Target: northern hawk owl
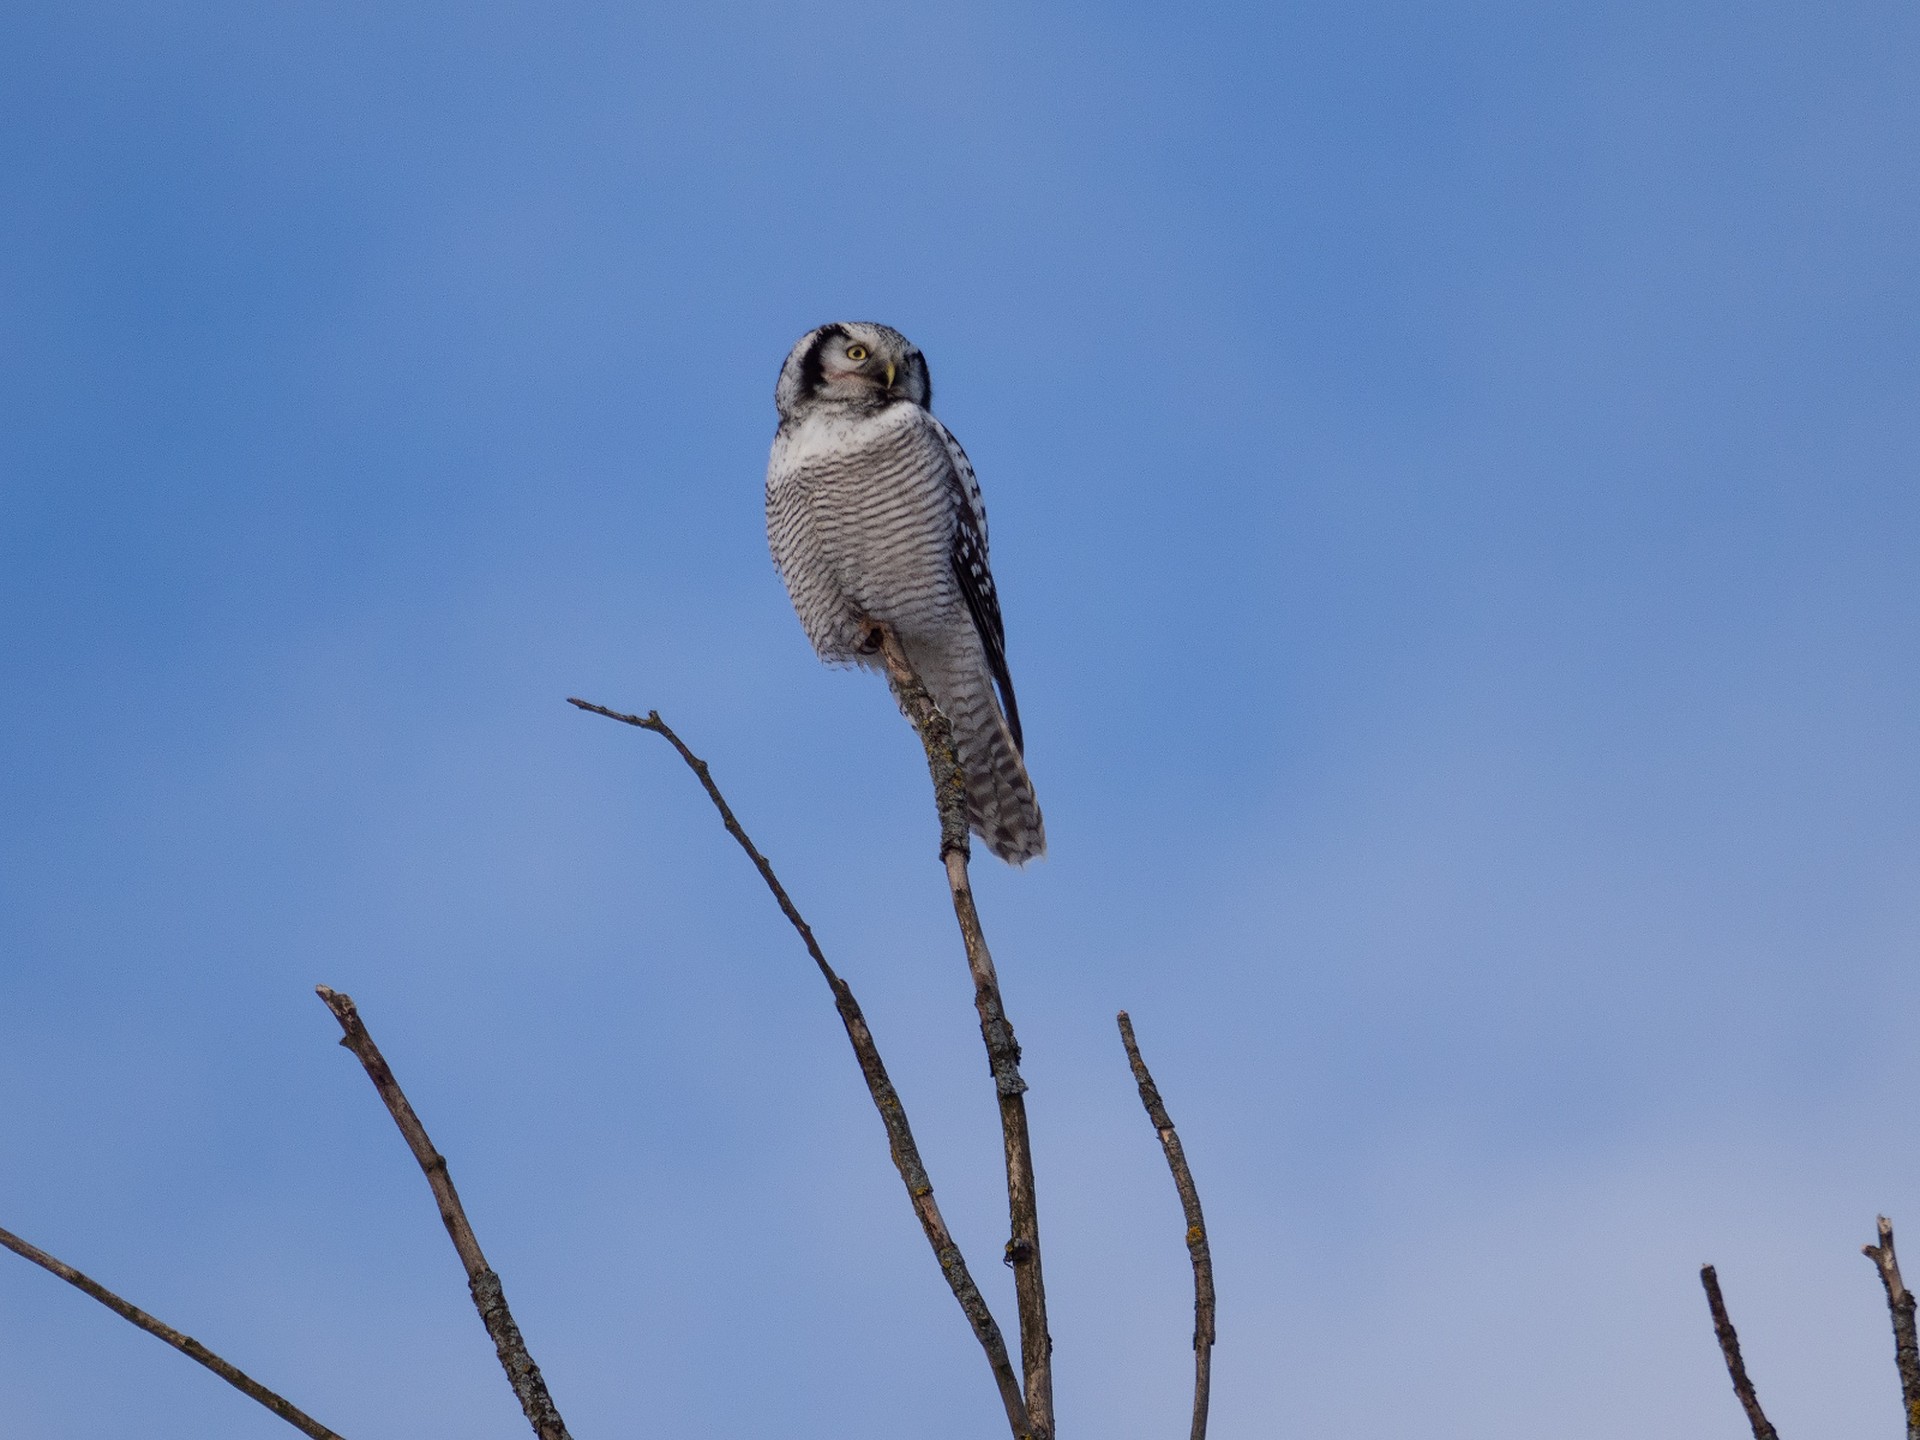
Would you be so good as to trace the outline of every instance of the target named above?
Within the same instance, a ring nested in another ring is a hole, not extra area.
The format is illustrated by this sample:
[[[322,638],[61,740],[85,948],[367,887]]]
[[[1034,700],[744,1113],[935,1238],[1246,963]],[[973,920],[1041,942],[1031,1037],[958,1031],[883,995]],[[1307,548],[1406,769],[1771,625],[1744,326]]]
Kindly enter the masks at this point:
[[[1044,825],[1023,760],[1020,721],[1005,656],[1003,623],[988,560],[986,515],[973,469],[958,441],[931,412],[931,385],[925,358],[902,334],[884,325],[843,321],[810,331],[788,354],[775,390],[780,423],[771,449],[766,486],[768,533],[773,556],[807,636],[825,662],[881,668],[880,658],[861,649],[866,626],[875,621],[889,626],[952,727],[966,785],[969,823],[997,856],[1016,865],[1045,853]]]

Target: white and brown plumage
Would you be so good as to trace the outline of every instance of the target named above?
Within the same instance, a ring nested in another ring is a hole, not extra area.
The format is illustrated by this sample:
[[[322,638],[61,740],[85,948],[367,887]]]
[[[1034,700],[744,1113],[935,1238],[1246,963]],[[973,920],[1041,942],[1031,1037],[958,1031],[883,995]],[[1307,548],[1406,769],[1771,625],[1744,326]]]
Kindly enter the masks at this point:
[[[844,322],[820,327],[802,338],[786,359],[775,392],[780,421],[769,461],[766,491],[769,544],[804,629],[823,661],[877,667],[878,659],[861,648],[865,626],[878,621],[894,630],[917,673],[951,723],[966,783],[970,824],[997,856],[1017,865],[1045,853],[1044,825],[1023,760],[1019,715],[1005,656],[1003,624],[988,561],[986,516],[973,470],[957,439],[930,413],[931,385],[924,357],[900,332],[876,323]]]

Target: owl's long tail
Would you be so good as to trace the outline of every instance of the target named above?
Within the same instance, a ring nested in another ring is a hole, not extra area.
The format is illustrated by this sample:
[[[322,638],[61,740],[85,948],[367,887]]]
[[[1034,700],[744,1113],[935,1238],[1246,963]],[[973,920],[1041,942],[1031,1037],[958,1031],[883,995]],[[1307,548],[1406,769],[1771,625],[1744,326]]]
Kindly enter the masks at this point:
[[[998,858],[1016,866],[1043,855],[1046,848],[1044,822],[1021,754],[1002,714],[984,658],[975,654],[952,656],[908,646],[916,670],[951,723],[967,791],[968,824]]]
[[[998,858],[1017,866],[1045,854],[1046,844],[1043,818],[1022,757],[996,707],[991,724],[975,731],[956,726],[959,752],[967,782],[969,823]]]

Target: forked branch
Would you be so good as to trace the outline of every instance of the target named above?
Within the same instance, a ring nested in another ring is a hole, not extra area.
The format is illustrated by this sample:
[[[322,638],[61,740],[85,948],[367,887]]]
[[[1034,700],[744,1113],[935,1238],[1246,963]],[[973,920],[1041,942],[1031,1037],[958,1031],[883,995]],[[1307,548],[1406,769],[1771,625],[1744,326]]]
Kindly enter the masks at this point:
[[[1920,1341],[1916,1340],[1915,1296],[1903,1284],[1895,1250],[1892,1224],[1886,1216],[1877,1218],[1878,1244],[1863,1246],[1863,1253],[1875,1263],[1886,1293],[1896,1345],[1896,1363],[1901,1383],[1908,1440],[1920,1440]]]
[[[4,1229],[0,1229],[0,1244],[74,1286],[125,1319],[200,1364],[313,1440],[343,1440],[339,1435],[194,1340],[153,1317],[79,1271]]]
[[[1706,1265],[1701,1268],[1700,1277],[1708,1299],[1715,1332],[1737,1397],[1746,1413],[1755,1440],[1778,1440],[1777,1432],[1764,1414],[1743,1361],[1736,1332],[1730,1320],[1713,1265]]]
[[[989,1362],[1015,1440],[1037,1435],[998,1327],[942,1217],[903,1106],[889,1078],[863,1014],[847,982],[829,964],[812,931],[788,895],[771,866],[747,835],[711,776],[707,763],[695,755],[655,711],[642,718],[575,698],[568,702],[580,709],[660,735],[670,743],[699,780],[727,830],[751,860],[829,986],[871,1096],[886,1129],[892,1157],[937,1262]]]
[[[1143,1105],[1157,1133],[1181,1201],[1187,1225],[1186,1240],[1194,1273],[1195,1307],[1194,1351],[1195,1371],[1191,1440],[1204,1440],[1209,1407],[1211,1350],[1215,1342],[1215,1295],[1213,1269],[1200,1200],[1180,1140],[1138,1046],[1131,1019],[1124,1010],[1116,1016],[1119,1030]]]
[[[443,1223],[467,1272],[472,1298],[517,1398],[538,1440],[571,1440],[507,1304],[498,1275],[489,1267],[451,1180],[446,1161],[433,1146],[423,1126],[360,1017],[351,997],[323,985],[315,988],[343,1029],[342,1045],[352,1051],[361,1062],[424,1173],[438,1205]]]
[[[972,896],[969,873],[969,830],[965,809],[965,784],[949,720],[938,708],[891,629],[875,623],[867,628],[867,640],[883,657],[892,693],[922,739],[933,785],[941,832],[940,851],[974,986],[975,1001],[1001,1115],[1009,1200],[1010,1232],[1006,1258],[1014,1271],[1027,1409],[1037,1440],[1051,1440],[1054,1430],[1051,1356],[1030,1137],[1024,1099],[1026,1085],[1019,1072],[1020,1049],[1005,1011],[994,966]]]

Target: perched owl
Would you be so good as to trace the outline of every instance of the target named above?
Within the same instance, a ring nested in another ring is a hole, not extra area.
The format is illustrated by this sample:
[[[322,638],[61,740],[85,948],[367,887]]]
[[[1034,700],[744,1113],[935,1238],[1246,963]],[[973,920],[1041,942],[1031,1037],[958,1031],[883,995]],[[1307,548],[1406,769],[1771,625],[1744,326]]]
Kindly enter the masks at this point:
[[[880,657],[861,651],[863,626],[870,621],[889,625],[953,729],[966,786],[969,824],[1001,859],[1017,865],[1045,853],[1044,825],[1022,757],[1021,726],[1005,656],[1002,617],[988,564],[986,515],[973,469],[957,440],[932,413],[929,371],[920,351],[898,332],[880,324],[848,322],[822,326],[803,337],[788,355],[775,389],[779,423],[769,462],[766,493],[769,543],[802,625],[823,661],[880,668]]]

